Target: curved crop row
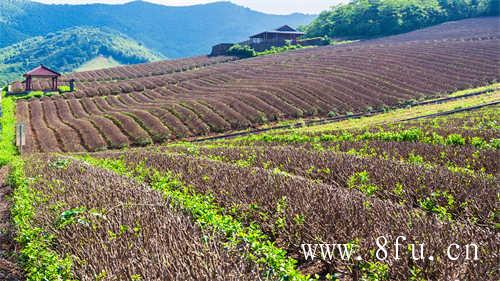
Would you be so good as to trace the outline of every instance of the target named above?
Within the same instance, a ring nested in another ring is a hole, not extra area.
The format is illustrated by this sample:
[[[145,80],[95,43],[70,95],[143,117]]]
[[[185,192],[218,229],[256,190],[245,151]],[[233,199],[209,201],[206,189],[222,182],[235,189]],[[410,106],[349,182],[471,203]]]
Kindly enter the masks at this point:
[[[255,148],[245,147],[224,147],[218,148],[174,147],[174,151],[226,161],[264,168],[271,170],[276,169],[314,180],[319,180],[324,183],[333,185],[338,184],[348,187],[358,189],[369,196],[375,196],[415,208],[421,208],[438,214],[443,220],[464,218],[482,224],[494,225],[496,205],[496,191],[490,188],[495,185],[495,178],[478,175],[470,175],[451,172],[443,167],[428,167],[382,159],[366,158],[334,152],[325,151],[321,152],[292,147],[276,147],[268,146]],[[426,203],[433,203],[435,208],[429,209]]]
[[[65,158],[49,157],[30,159],[26,168],[26,175],[37,179],[32,186],[44,200],[33,205],[34,211],[33,224],[46,230],[47,234],[57,239],[54,250],[62,256],[71,256],[73,261],[72,274],[80,280],[105,280],[109,279],[130,280],[258,280],[261,274],[256,266],[242,259],[239,254],[222,247],[223,241],[220,237],[202,229],[190,221],[188,216],[174,209],[162,195],[130,179]]]
[[[51,104],[61,96],[44,99],[42,105],[45,109],[45,126],[54,131],[58,144],[53,150],[74,151],[99,149],[102,145],[116,147],[118,139],[121,144],[143,145],[175,138],[205,135],[255,127],[271,121],[308,117],[328,117],[381,110],[410,103],[417,99],[438,96],[460,89],[481,86],[500,79],[497,66],[493,63],[500,54],[498,46],[500,38],[495,37],[478,40],[458,40],[454,37],[450,39],[432,40],[419,40],[403,43],[379,40],[371,40],[350,45],[319,47],[231,62],[224,62],[225,58],[194,58],[192,63],[205,65],[197,70],[161,73],[152,69],[169,65],[163,62],[136,66],[148,74],[127,79],[87,82],[83,82],[76,92],[62,95],[67,100],[73,117],[83,120],[71,123],[56,117],[54,111],[60,115],[68,111]],[[438,129],[431,130],[438,135],[460,135],[468,139],[479,137],[490,144],[496,140],[496,129],[481,130],[449,129],[445,132]],[[40,144],[42,135],[37,133],[40,129],[34,128],[42,121],[26,120],[31,124],[34,138],[29,145],[36,151],[48,151]],[[115,125],[115,129],[105,130],[77,124],[92,124],[96,116],[110,119]],[[130,75],[134,66],[97,71],[105,77],[114,71],[125,70],[126,75]],[[85,140],[90,132],[96,135],[98,143],[92,144]],[[386,133],[366,135],[367,139],[386,138]],[[127,142],[117,136],[119,131],[128,138]],[[487,24],[483,28],[485,34],[492,31]],[[114,131],[115,138],[107,136],[107,131]],[[207,67],[203,60],[215,63]],[[75,143],[78,135],[80,144]],[[476,37],[482,34],[479,30]]]
[[[281,171],[274,172],[214,161],[181,156],[144,152],[129,152],[124,154],[118,153],[108,153],[96,155],[98,157],[121,159],[133,167],[138,165],[163,172],[170,172],[202,194],[211,194],[216,202],[247,222],[258,222],[267,234],[275,238],[277,245],[288,250],[291,256],[298,257],[304,271],[312,270],[316,273],[328,273],[348,272],[353,269],[354,261],[346,261],[336,258],[331,261],[318,261],[312,264],[306,263],[300,251],[300,245],[304,243],[350,243],[360,246],[360,254],[363,260],[362,265],[370,265],[382,268],[381,276],[389,276],[391,280],[406,280],[412,270],[417,277],[436,280],[452,276],[458,278],[465,276],[493,280],[497,237],[493,232],[465,224],[441,223],[415,209],[407,208],[374,198],[367,197],[357,191],[344,188],[336,184],[330,185],[321,184],[302,178],[287,175]],[[384,263],[378,263],[370,253],[370,249],[376,249],[375,240],[380,234],[395,237],[402,234],[406,235],[410,241],[428,244],[425,253],[440,257],[450,243],[465,243],[472,240],[480,245],[483,254],[481,262],[469,263],[460,262],[455,263],[443,258],[439,258],[430,264],[425,261],[411,261],[407,259],[386,261],[390,266],[385,268]]]

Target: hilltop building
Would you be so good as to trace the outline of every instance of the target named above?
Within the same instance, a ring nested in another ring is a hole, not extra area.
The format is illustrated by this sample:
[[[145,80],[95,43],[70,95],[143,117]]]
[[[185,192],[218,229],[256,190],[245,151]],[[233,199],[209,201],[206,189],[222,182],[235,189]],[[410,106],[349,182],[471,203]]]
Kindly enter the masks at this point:
[[[247,45],[251,47],[256,51],[260,52],[269,49],[274,46],[275,47],[280,47],[284,46],[289,42],[296,45],[300,37],[304,35],[304,33],[298,31],[287,25],[284,25],[274,30],[261,32],[257,34],[250,36],[248,41],[241,42],[237,44],[243,45]],[[224,43],[213,46],[211,55],[214,56],[223,55],[235,44],[229,43]]]
[[[305,33],[296,30],[287,25],[283,26],[271,31],[265,31],[252,36],[251,35],[249,40],[251,44],[272,43],[286,43],[286,41],[296,41],[300,37],[304,35]]]
[[[54,71],[43,65],[41,65],[37,67],[28,72],[22,76],[26,78],[25,83],[25,91],[31,91],[32,89],[32,84],[33,78],[38,79],[51,79],[51,90],[56,91],[58,88],[58,78],[62,75],[55,71]]]

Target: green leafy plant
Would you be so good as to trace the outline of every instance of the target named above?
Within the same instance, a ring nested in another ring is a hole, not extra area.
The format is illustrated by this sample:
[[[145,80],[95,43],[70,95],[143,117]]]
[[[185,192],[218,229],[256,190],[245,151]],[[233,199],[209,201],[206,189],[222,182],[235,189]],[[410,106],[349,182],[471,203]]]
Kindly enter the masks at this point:
[[[450,221],[453,219],[452,212],[456,207],[455,204],[456,201],[452,194],[446,191],[436,191],[432,192],[430,196],[419,200],[419,204],[421,208],[429,212],[437,214],[437,215],[441,220]]]
[[[357,172],[349,178],[348,182],[348,186],[351,188],[357,189],[369,196],[372,196],[375,192],[379,190],[379,188],[375,185],[370,182],[370,180],[369,175],[367,171],[360,171],[362,172]]]
[[[308,46],[294,45],[289,44],[281,47],[272,46],[271,49],[266,50],[261,52],[257,52],[256,55],[256,56],[260,56],[267,55],[276,54],[292,50],[294,50],[306,48],[311,48],[311,46]]]
[[[380,262],[374,261],[375,262],[366,261],[368,262],[364,262],[360,263],[360,270],[362,274],[362,276],[361,280],[364,281],[377,281],[388,280],[389,278],[389,266],[386,264]]]
[[[78,207],[80,208],[75,208],[67,210],[61,213],[57,219],[55,223],[56,227],[60,229],[64,228],[65,227],[74,223],[78,223],[86,225],[88,225],[88,222],[81,216],[88,210],[84,207]]]
[[[451,134],[447,136],[445,141],[447,145],[465,145],[465,140],[461,135],[457,134]]]
[[[424,160],[422,156],[412,153],[411,152],[408,156],[408,162],[415,164],[416,164],[420,165],[424,163]]]
[[[66,169],[71,162],[72,161],[68,158],[58,158],[56,159],[50,163],[49,164],[50,167],[60,169]]]

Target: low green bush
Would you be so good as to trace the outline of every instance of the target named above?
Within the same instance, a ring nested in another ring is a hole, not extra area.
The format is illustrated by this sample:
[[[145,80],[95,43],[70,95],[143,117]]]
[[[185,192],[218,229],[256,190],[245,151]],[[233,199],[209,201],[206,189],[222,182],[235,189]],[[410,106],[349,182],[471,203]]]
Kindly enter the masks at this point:
[[[254,57],[257,55],[254,49],[247,45],[243,45],[235,44],[231,48],[230,47],[226,53],[227,55],[242,58],[247,58]]]
[[[58,88],[59,92],[63,93],[65,92],[69,92],[71,91],[70,86],[62,85],[63,86],[58,86]]]
[[[276,54],[292,50],[307,48],[311,48],[310,47],[306,47],[299,45],[284,45],[286,46],[278,47],[272,46],[271,49],[266,50],[261,52],[257,52],[256,55],[259,56],[265,55]]]

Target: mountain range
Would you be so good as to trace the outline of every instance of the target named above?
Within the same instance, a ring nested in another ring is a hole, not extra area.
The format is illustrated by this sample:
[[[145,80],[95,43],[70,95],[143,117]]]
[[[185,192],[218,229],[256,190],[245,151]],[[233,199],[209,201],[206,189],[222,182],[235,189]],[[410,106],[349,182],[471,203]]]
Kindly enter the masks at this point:
[[[284,15],[272,15],[259,12],[227,2],[217,2],[208,4],[180,7],[171,7],[140,1],[135,1],[120,5],[95,4],[79,5],[50,5],[24,0],[1,0],[0,5],[0,47],[4,47],[35,36],[39,36],[69,28],[85,26],[111,29],[120,32],[155,52],[161,53],[165,57],[174,58],[185,57],[209,53],[212,45],[224,42],[237,42],[246,39],[249,35],[286,24],[296,26],[307,24],[314,19],[313,15],[298,14]]]

